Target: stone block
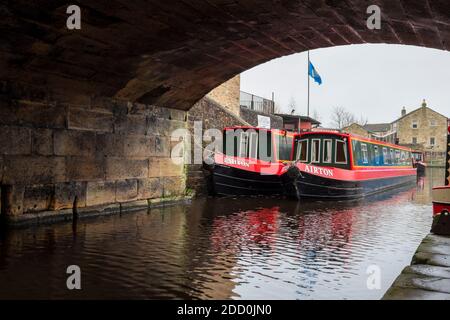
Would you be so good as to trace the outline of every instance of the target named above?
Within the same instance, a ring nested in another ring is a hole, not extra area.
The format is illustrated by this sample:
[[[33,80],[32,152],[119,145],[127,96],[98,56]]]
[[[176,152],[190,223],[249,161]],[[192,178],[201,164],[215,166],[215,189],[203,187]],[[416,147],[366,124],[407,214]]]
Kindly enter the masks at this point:
[[[3,185],[2,188],[2,209],[3,213],[7,216],[15,216],[20,215],[24,212],[23,207],[24,193],[25,189],[24,185],[16,184],[14,185]]]
[[[5,107],[0,109],[0,124],[5,124],[23,126],[28,126],[38,128],[65,128],[66,124],[66,108],[61,105],[53,105],[45,103],[39,103],[19,100],[21,101],[12,101]]]
[[[95,133],[89,132],[70,130],[59,130],[54,132],[54,154],[64,156],[94,156],[96,149],[96,138]]]
[[[148,176],[148,160],[135,160],[131,159],[121,158],[108,157],[106,160],[106,180],[114,180],[134,178],[144,178]]]
[[[182,176],[184,172],[184,167],[183,158],[160,158],[160,173],[161,177],[163,177]],[[182,164],[178,164],[179,161]]]
[[[186,121],[186,115],[187,115],[186,111],[179,110],[175,109],[170,109],[170,119],[173,120],[182,121]]]
[[[26,155],[31,153],[31,136],[30,129],[21,127],[5,126],[0,126],[0,154],[21,155]]]
[[[154,177],[160,177],[161,175],[161,163],[160,158],[156,157],[152,157],[150,158],[149,159],[149,163],[148,176],[149,178]]]
[[[116,201],[121,202],[126,202],[136,200],[138,197],[138,184],[136,179],[128,179],[124,180],[120,180],[116,182]]]
[[[100,182],[87,182],[86,202],[86,206],[92,206],[113,203],[116,201],[116,182],[111,182],[102,181]]]
[[[33,185],[31,186],[26,186],[24,191],[23,202],[23,209],[24,213],[30,213],[34,212],[45,211],[49,209],[53,198],[54,190],[54,185]]]
[[[138,199],[148,199],[161,198],[163,193],[161,182],[159,176],[154,178],[138,179]]]
[[[65,181],[65,159],[62,157],[27,156],[6,156],[4,159],[4,175],[3,182],[7,184],[25,183],[28,184],[44,184],[48,183],[61,182]]]
[[[124,154],[128,157],[149,157],[155,154],[155,136],[135,135],[129,135],[125,137],[124,150]]]
[[[148,131],[148,126],[147,117],[140,115],[124,115],[116,118],[114,122],[114,133],[125,134],[142,135],[146,135]]]
[[[113,117],[111,113],[107,112],[100,112],[70,107],[68,115],[68,128],[71,129],[84,130],[100,132],[113,132]]]
[[[126,135],[118,134],[105,133],[103,134],[96,134],[96,152],[98,155],[111,156],[120,157],[125,155],[125,147]]]
[[[68,181],[88,181],[105,180],[105,158],[101,156],[96,157],[66,157],[66,177]]]
[[[76,202],[77,208],[81,208],[86,206],[86,202],[87,182],[67,182],[65,183],[59,183],[55,184],[54,189],[54,197],[50,207],[51,210],[57,210],[73,208],[76,197]]]
[[[178,176],[180,177],[165,177],[161,178],[161,180],[163,187],[163,197],[170,197],[181,196],[185,195],[185,189],[186,189],[184,177]]]
[[[49,129],[36,129],[32,130],[32,138],[31,136],[32,141],[31,146],[32,144],[32,153],[38,155],[52,155],[54,150],[53,139],[53,130]]]
[[[170,137],[160,136],[156,136],[155,139],[155,155],[161,157],[169,157],[171,152],[171,144]]]

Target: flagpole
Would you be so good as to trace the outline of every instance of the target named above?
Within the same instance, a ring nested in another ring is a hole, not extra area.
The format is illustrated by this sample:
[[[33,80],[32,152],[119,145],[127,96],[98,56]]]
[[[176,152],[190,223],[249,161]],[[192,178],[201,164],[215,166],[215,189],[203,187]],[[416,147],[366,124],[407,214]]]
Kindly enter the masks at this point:
[[[307,115],[309,118],[310,102],[310,83],[309,70],[310,66],[309,49],[307,53],[308,61],[307,69],[308,87],[307,110]]]

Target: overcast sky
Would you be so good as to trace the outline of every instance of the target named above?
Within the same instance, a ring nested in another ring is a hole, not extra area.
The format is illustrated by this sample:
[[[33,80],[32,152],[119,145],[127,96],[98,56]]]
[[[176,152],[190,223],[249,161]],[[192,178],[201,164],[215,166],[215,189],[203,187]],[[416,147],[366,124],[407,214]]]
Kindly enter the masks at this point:
[[[320,86],[311,79],[310,104],[310,116],[316,109],[323,126],[331,126],[330,113],[334,106],[341,106],[354,113],[356,117],[364,116],[370,123],[391,122],[399,116],[404,105],[408,112],[420,106],[423,98],[427,100],[429,107],[445,115],[450,117],[450,52],[412,46],[367,44],[327,48],[310,51],[310,59],[324,82]],[[287,107],[292,97],[297,103],[296,113],[305,115],[307,107],[307,52],[278,58],[258,66],[241,74],[241,90],[265,97],[271,98],[272,90],[275,94],[275,102],[282,108],[283,112],[290,112]]]

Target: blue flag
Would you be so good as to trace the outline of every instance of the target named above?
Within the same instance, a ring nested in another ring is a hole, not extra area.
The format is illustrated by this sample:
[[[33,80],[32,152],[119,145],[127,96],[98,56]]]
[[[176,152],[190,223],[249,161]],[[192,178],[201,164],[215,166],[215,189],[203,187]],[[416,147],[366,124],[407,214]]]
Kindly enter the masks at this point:
[[[316,70],[311,62],[309,62],[309,69],[308,73],[314,80],[314,81],[320,85],[321,85],[322,81],[322,80],[320,76]]]

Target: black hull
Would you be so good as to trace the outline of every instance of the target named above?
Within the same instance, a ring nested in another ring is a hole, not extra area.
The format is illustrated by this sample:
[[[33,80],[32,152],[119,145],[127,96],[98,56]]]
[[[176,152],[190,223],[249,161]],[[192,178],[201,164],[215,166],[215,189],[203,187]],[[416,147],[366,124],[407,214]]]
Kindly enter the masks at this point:
[[[330,179],[317,176],[302,172],[297,169],[291,169],[283,178],[287,195],[299,199],[306,198],[317,199],[340,200],[346,200],[357,199],[410,184],[414,184],[417,180],[415,175],[356,181],[346,181]]]
[[[247,196],[266,195],[280,195],[284,194],[284,188],[280,177],[276,175],[265,175],[255,172],[248,171],[235,168],[218,164],[214,164],[206,168],[211,172],[209,185],[210,192],[214,195],[243,195]]]

